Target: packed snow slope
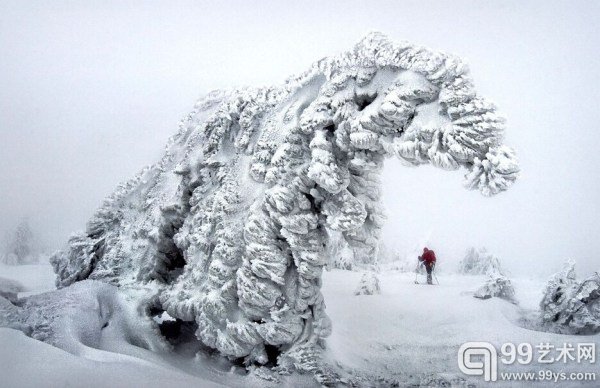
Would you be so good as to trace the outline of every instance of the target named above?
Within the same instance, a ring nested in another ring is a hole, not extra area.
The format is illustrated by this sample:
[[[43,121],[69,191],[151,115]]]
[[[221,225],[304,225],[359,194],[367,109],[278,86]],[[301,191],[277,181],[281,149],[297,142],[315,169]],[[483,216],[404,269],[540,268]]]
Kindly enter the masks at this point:
[[[466,169],[465,185],[488,196],[507,190],[519,175],[514,152],[503,144],[504,120],[496,114],[496,107],[476,92],[466,66],[459,58],[404,42],[394,43],[379,33],[369,34],[350,51],[318,61],[306,72],[278,86],[214,92],[199,102],[168,144],[163,158],[117,189],[88,223],[86,231],[72,237],[64,251],[52,257],[60,288],[87,279],[148,291],[139,297],[140,310],[154,315],[165,311],[176,319],[197,324],[196,336],[206,345],[233,359],[242,359],[247,364],[277,364],[281,370],[300,369],[320,374],[318,360],[323,339],[331,333],[331,322],[326,313],[321,287],[328,245],[341,239],[351,247],[356,261],[367,262],[375,260],[383,217],[380,202],[379,174],[385,158],[395,156],[411,167],[427,163],[446,170]]]
[[[538,306],[544,287],[544,279],[513,278],[518,305],[496,298],[485,300],[473,298],[473,291],[486,280],[483,275],[474,276],[438,273],[439,287],[413,283],[415,274],[391,270],[379,275],[380,294],[355,296],[355,291],[362,275],[358,272],[333,270],[324,272],[323,294],[328,301],[328,313],[337,325],[327,341],[322,361],[336,371],[340,382],[356,386],[494,386],[504,387],[529,386],[530,382],[506,382],[484,383],[481,378],[464,376],[457,368],[456,356],[459,346],[464,342],[482,340],[492,342],[498,347],[505,342],[538,344],[547,342],[557,346],[567,343],[599,342],[600,336],[579,336],[555,334],[527,329],[526,321],[539,314]],[[136,302],[129,291],[95,281],[84,281],[63,290],[32,295],[28,292],[22,308],[35,307],[36,312],[23,321],[38,326],[30,333],[46,342],[37,341],[14,329],[0,327],[0,366],[2,386],[19,387],[134,387],[229,386],[233,387],[318,386],[316,381],[301,375],[282,376],[268,371],[248,374],[243,366],[233,364],[205,347],[198,341],[169,345],[156,333],[156,329],[135,312]],[[516,365],[506,366],[504,371],[551,370],[555,371],[600,372],[598,364],[580,363],[543,365],[535,363],[526,366]],[[0,266],[0,275],[27,285],[32,275],[31,268],[8,273]],[[37,279],[43,279],[51,270],[37,265]],[[580,386],[580,382],[560,382],[559,387]],[[48,285],[39,284],[38,293]]]

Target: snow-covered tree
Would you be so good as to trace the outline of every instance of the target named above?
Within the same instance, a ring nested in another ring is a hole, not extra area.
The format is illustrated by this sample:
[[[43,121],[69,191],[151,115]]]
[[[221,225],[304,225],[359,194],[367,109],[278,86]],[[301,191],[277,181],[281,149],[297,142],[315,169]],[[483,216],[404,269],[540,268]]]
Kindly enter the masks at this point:
[[[574,261],[568,261],[561,271],[551,277],[547,284],[543,298],[540,304],[542,325],[552,330],[565,333],[584,334],[594,334],[600,332],[600,274],[596,273],[581,282],[577,280],[575,272],[575,265]]]
[[[328,235],[327,242],[327,246],[324,254],[329,258],[327,265],[328,268],[333,268],[347,270],[355,270],[357,267],[354,258],[354,252],[341,233],[332,232]]]
[[[365,272],[362,276],[360,281],[355,291],[355,295],[372,295],[380,293],[380,285],[379,280],[376,273],[372,272]]]
[[[506,300],[512,303],[516,303],[514,286],[502,268],[499,259],[487,251],[487,249],[482,247],[477,249],[472,247],[467,252],[464,257],[459,263],[458,268],[458,272],[462,274],[473,275],[487,275],[485,282],[475,291],[473,296],[480,299],[488,299],[494,297],[498,297]]]
[[[12,265],[29,264],[38,263],[40,253],[40,243],[33,233],[27,220],[25,220],[20,221],[13,231],[6,236],[2,254],[0,256],[4,264]]]
[[[169,142],[163,159],[120,187],[109,197],[88,224],[86,232],[75,239],[51,260],[58,274],[57,286],[64,287],[84,277],[134,287],[151,284],[156,293],[139,299],[150,306],[147,311],[166,310],[171,317],[198,323],[197,336],[203,343],[232,358],[244,359],[247,364],[268,364],[276,359],[280,366],[320,373],[316,361],[331,327],[321,290],[323,266],[328,263],[329,239],[335,234],[345,241],[357,263],[375,264],[383,219],[379,174],[385,158],[396,156],[406,165],[415,166],[428,163],[447,170],[466,169],[466,187],[490,196],[507,189],[516,180],[519,168],[513,150],[503,145],[504,121],[491,103],[476,93],[466,65],[457,57],[404,42],[396,44],[377,32],[366,37],[348,52],[318,61],[307,71],[278,86],[214,92],[198,103]]]
[[[478,249],[472,247],[467,252],[464,257],[459,263],[458,268],[458,272],[462,274],[477,275],[494,274],[496,273],[503,274],[504,272],[501,267],[500,260],[496,257],[487,251],[487,249],[482,247]]]

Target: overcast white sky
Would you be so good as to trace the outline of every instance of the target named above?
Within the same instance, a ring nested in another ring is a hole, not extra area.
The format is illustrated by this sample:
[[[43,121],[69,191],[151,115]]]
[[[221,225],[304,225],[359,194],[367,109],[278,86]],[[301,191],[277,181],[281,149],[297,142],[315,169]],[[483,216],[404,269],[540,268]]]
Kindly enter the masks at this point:
[[[148,4],[120,1],[36,1],[0,1],[0,232],[13,227],[19,218],[27,216],[53,248],[58,248],[72,231],[82,229],[88,217],[117,184],[160,157],[166,140],[197,98],[213,89],[244,85],[272,84],[303,70],[316,59],[348,49],[369,30],[381,30],[394,39],[405,39],[437,49],[459,54],[469,62],[479,92],[495,101],[508,119],[507,142],[518,151],[524,175],[510,191],[490,199],[462,189],[462,173],[449,173],[426,167],[406,169],[390,159],[384,172],[384,190],[389,219],[384,235],[389,244],[404,249],[426,240],[442,259],[456,260],[469,245],[487,246],[515,271],[523,269],[548,273],[569,257],[577,260],[583,273],[600,269],[597,241],[600,234],[599,153],[600,1],[357,1],[189,2],[167,1]]]

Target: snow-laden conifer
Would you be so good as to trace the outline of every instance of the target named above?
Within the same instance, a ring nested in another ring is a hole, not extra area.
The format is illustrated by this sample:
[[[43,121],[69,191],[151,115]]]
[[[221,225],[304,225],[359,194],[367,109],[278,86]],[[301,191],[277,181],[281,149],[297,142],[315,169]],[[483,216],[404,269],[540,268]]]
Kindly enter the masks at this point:
[[[597,272],[582,281],[578,281],[575,272],[575,263],[571,261],[566,263],[563,269],[551,277],[547,284],[543,298],[540,304],[542,324],[549,329],[560,332],[578,334],[592,334],[600,332],[600,276]]]
[[[87,277],[138,289],[149,284],[156,295],[139,300],[178,319],[197,322],[197,336],[203,343],[232,358],[244,358],[246,363],[266,364],[277,353],[282,368],[292,367],[320,373],[314,358],[319,356],[323,339],[332,331],[321,290],[323,266],[328,263],[329,238],[336,233],[354,253],[354,261],[371,264],[376,260],[384,214],[381,207],[380,172],[386,157],[398,157],[406,165],[430,164],[447,170],[466,169],[466,186],[490,196],[506,189],[516,180],[519,169],[513,152],[503,145],[504,122],[492,103],[476,93],[466,65],[458,57],[402,42],[396,44],[377,32],[364,38],[350,51],[319,61],[303,73],[278,86],[213,92],[198,102],[169,142],[162,159],[116,189],[89,222],[85,233],[74,236],[64,250],[52,258],[60,288]]]

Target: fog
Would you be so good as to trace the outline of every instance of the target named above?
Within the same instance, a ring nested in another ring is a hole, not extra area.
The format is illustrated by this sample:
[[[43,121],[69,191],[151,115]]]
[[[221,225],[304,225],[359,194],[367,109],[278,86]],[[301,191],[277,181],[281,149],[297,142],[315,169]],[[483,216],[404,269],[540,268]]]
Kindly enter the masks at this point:
[[[462,188],[462,172],[444,172],[429,167],[407,168],[390,159],[383,172],[385,204],[389,219],[383,234],[387,245],[401,251],[424,243],[436,250],[440,260],[457,260],[469,246],[486,246],[513,271],[546,274],[557,269],[568,257],[577,260],[581,274],[600,269],[596,247],[600,231],[598,128],[600,15],[600,2],[443,1],[269,2],[167,2],[148,4],[115,1],[81,2],[0,1],[0,233],[9,230],[25,216],[51,247],[58,250],[72,232],[80,230],[101,201],[119,183],[160,157],[165,143],[197,98],[215,88],[279,83],[291,74],[301,72],[317,59],[348,49],[369,30],[380,30],[396,40],[405,39],[437,49],[458,54],[468,61],[479,93],[495,101],[508,120],[506,144],[515,147],[521,161],[522,177],[511,190],[490,199]]]

